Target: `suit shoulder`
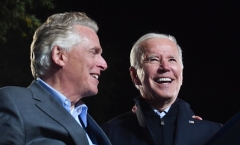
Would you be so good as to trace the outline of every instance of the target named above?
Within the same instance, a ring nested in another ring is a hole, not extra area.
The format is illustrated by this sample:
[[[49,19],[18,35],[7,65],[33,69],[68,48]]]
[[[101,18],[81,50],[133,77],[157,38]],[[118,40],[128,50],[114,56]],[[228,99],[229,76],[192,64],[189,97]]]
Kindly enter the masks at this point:
[[[125,113],[118,116],[114,118],[107,122],[107,124],[117,124],[122,123],[127,121],[127,122],[131,120],[137,119],[135,114],[134,113],[130,111],[130,112]]]
[[[23,92],[24,90],[24,92],[28,90],[28,89],[24,87],[14,86],[8,86],[0,88],[0,93],[6,93],[11,92],[12,93],[19,92]]]
[[[121,115],[114,118],[106,123],[102,126],[102,129],[109,138],[112,143],[115,144],[128,144],[130,140],[134,139],[137,136],[142,136],[143,132],[142,131],[142,127],[139,125],[136,114],[132,112],[128,112],[126,113]]]
[[[113,128],[117,129],[116,128],[116,127],[118,128],[127,127],[138,124],[138,120],[137,119],[136,114],[130,111],[130,112],[125,113],[114,118],[109,121],[102,126],[103,129],[105,130]]]
[[[4,87],[0,88],[0,99],[12,98],[17,99],[17,98],[21,98],[21,96],[24,96],[31,95],[31,91],[28,89],[23,87],[13,86],[6,86],[8,87]]]
[[[206,120],[199,120],[201,121],[196,121],[198,122],[198,126],[203,129],[207,130],[211,130],[216,131],[220,129],[223,125],[220,123],[210,121]]]
[[[210,125],[215,126],[220,126],[221,128],[222,124],[220,123],[206,120],[203,120],[204,122]]]

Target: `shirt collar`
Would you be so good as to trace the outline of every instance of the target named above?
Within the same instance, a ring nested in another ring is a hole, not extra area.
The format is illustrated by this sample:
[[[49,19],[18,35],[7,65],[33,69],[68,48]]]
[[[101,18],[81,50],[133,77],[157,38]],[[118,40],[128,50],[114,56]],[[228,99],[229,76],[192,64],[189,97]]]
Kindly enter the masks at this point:
[[[39,78],[37,78],[37,83],[40,85],[49,92],[58,103],[61,103],[59,104],[65,107],[63,108],[66,108],[69,113],[71,109],[71,103],[69,99],[68,99],[62,94],[53,88],[49,85]]]
[[[156,114],[160,116],[160,118],[163,118],[169,110],[171,106],[170,106],[168,107],[164,110],[165,111],[160,112],[156,109],[153,109],[153,110]]]
[[[75,107],[72,111],[71,109],[71,113],[74,118],[79,116],[83,123],[86,128],[87,126],[87,113],[88,107],[84,104],[77,103],[75,106]]]
[[[49,92],[57,102],[61,105],[76,119],[78,118],[78,116],[80,117],[83,122],[86,128],[87,126],[87,113],[88,107],[86,105],[79,102],[75,104],[75,106],[73,110],[71,110],[71,103],[69,99],[62,94],[56,90],[39,78],[37,78],[36,82]]]

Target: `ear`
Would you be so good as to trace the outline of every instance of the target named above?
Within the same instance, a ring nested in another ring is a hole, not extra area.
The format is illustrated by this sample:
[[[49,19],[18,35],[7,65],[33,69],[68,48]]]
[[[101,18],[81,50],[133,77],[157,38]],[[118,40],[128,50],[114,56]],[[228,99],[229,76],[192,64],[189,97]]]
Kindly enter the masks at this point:
[[[66,55],[66,51],[62,49],[58,46],[54,46],[52,49],[51,54],[52,59],[53,63],[54,63],[59,66],[64,66],[65,64],[66,59],[67,59]]]
[[[131,66],[129,69],[131,78],[134,84],[137,85],[141,85],[141,82],[137,74],[137,72],[135,68]]]

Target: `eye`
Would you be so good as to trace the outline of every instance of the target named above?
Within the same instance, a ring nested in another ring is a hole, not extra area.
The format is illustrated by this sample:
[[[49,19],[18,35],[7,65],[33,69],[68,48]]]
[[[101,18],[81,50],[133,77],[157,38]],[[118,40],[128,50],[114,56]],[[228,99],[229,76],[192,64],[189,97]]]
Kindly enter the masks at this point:
[[[100,54],[101,50],[102,49],[94,48],[92,49],[90,49],[89,52],[92,56],[94,56],[98,54]]]
[[[96,50],[94,50],[90,51],[90,52],[95,55],[96,54],[97,54]]]
[[[154,63],[159,62],[159,59],[155,58],[150,58],[149,61],[150,63]]]
[[[155,56],[151,56],[147,57],[144,61],[145,63],[149,63],[154,64],[159,63],[159,58]]]
[[[146,56],[146,58],[142,61],[145,63],[155,64],[159,64],[160,62],[160,58],[158,56],[154,55],[149,55],[151,56]]]
[[[170,58],[169,61],[171,62],[175,62],[178,61],[174,58]]]

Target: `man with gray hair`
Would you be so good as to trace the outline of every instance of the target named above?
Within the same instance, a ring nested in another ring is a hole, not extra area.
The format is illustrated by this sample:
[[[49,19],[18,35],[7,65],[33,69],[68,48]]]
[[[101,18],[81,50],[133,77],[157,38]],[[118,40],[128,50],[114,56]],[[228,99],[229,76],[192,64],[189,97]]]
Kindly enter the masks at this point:
[[[31,68],[33,76],[35,80],[27,88],[19,87],[5,87],[0,89],[0,145],[11,145],[15,144],[20,145],[28,145],[32,144],[37,145],[92,145],[96,144],[101,145],[112,145],[102,130],[87,112],[87,106],[81,100],[82,98],[94,95],[98,93],[99,76],[101,72],[107,68],[107,64],[101,55],[102,51],[97,34],[98,28],[97,24],[84,13],[76,12],[55,14],[49,17],[46,22],[37,29],[34,35],[31,47]]]
[[[195,116],[189,105],[182,100],[177,98],[183,79],[183,71],[182,52],[174,37],[166,35],[153,33],[149,33],[141,37],[134,45],[131,51],[130,58],[131,67],[129,68],[132,80],[136,87],[140,92],[140,96],[134,99],[136,104],[132,110],[111,120],[102,126],[103,129],[109,138],[113,145],[191,145],[201,145],[217,131],[222,126],[220,123],[216,123],[199,119],[199,117]]]

